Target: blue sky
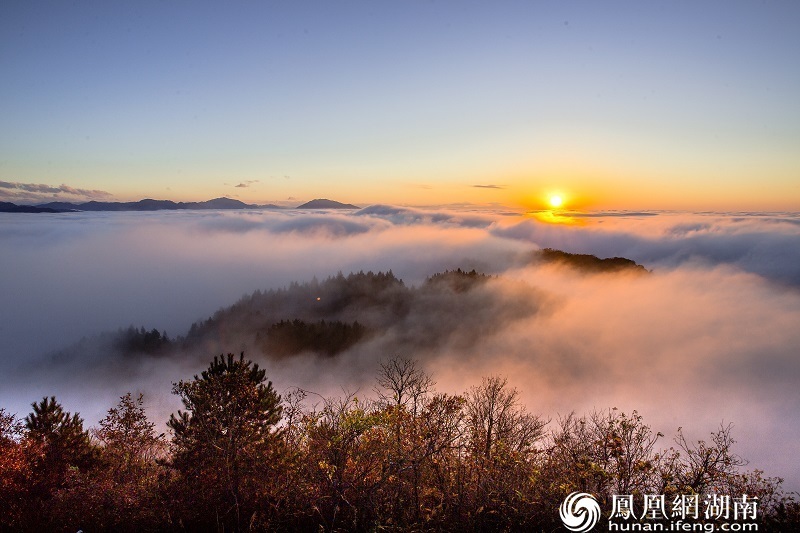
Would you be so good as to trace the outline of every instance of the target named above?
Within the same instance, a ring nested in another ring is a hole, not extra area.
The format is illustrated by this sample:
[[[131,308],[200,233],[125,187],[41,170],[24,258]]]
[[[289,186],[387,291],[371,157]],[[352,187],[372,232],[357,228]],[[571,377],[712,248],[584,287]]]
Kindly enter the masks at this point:
[[[577,205],[631,208],[800,208],[800,4],[793,2],[403,2],[31,2],[9,1],[0,6],[0,181],[70,186],[107,191],[121,200],[145,196],[190,200],[225,195],[258,202],[333,196],[345,201],[414,203],[479,202],[534,205],[543,194],[558,190]],[[498,189],[474,188],[476,184],[498,184]]]

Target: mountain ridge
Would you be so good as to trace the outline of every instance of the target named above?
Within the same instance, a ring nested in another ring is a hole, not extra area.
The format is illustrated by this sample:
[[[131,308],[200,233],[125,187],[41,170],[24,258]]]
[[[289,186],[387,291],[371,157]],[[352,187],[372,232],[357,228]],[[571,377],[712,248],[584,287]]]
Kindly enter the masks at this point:
[[[292,209],[272,204],[248,204],[238,200],[225,197],[221,197],[201,202],[176,202],[169,200],[159,200],[148,198],[131,202],[105,202],[93,200],[88,202],[78,203],[57,201],[33,205],[22,205],[9,202],[0,202],[0,212],[13,213],[58,213],[81,212],[136,212],[190,210],[240,210],[263,209]],[[343,203],[327,199],[314,199],[293,209],[358,209],[358,206]]]
[[[59,210],[47,207],[24,205],[19,205],[9,202],[0,202],[0,212],[13,213],[54,213],[61,212]]]

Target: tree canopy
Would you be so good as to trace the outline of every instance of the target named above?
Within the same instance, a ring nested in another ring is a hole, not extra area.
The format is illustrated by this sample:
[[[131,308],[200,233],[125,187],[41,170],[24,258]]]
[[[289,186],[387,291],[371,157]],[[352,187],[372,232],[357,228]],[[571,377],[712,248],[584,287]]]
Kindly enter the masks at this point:
[[[554,531],[562,528],[557,509],[567,495],[577,491],[592,493],[606,510],[616,495],[629,495],[640,509],[645,495],[662,494],[666,499],[717,496],[758,498],[758,531],[791,531],[800,523],[800,507],[794,495],[782,492],[780,480],[746,468],[746,462],[736,454],[731,425],[719,426],[706,441],[690,442],[679,429],[670,445],[637,414],[611,409],[557,417],[554,421],[528,411],[506,376],[489,376],[460,394],[438,392],[433,377],[413,358],[393,357],[378,364],[373,396],[347,392],[341,397],[324,398],[299,388],[279,396],[259,365],[241,355],[215,356],[206,370],[172,387],[184,406],[168,420],[169,439],[148,419],[143,395],[124,394],[92,431],[85,431],[80,415],[68,412],[53,396],[41,399],[23,422],[0,408],[0,532],[9,531],[176,531]],[[709,517],[706,522],[718,527],[719,519]]]

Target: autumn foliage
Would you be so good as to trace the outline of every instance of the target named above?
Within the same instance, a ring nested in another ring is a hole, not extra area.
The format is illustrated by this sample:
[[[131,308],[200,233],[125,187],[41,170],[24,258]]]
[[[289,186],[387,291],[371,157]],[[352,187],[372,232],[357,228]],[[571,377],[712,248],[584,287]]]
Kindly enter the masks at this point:
[[[79,415],[70,413],[54,398],[43,398],[23,421],[0,409],[0,531],[491,531],[562,531],[557,506],[573,491],[592,492],[607,510],[614,494],[631,494],[637,502],[646,494],[683,495],[715,493],[759,498],[759,531],[788,531],[798,526],[798,503],[779,489],[781,481],[744,468],[746,463],[734,453],[730,426],[722,426],[706,441],[690,443],[679,429],[670,446],[636,414],[611,410],[547,419],[527,411],[507,379],[493,375],[461,394],[442,393],[414,359],[393,358],[379,365],[373,392],[364,397],[346,393],[339,398],[323,398],[298,388],[279,396],[259,365],[239,355],[216,356],[204,372],[172,387],[185,406],[169,418],[167,435],[146,417],[143,396],[124,395],[97,427],[87,430]]]

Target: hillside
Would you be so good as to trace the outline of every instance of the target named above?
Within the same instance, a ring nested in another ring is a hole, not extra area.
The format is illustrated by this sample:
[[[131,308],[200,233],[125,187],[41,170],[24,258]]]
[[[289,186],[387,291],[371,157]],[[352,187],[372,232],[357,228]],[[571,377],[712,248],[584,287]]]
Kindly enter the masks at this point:
[[[100,335],[63,351],[62,355],[68,358],[70,353],[85,350],[94,342],[98,351],[109,351],[121,357],[166,357],[179,354],[226,352],[232,346],[271,360],[308,353],[324,357],[334,357],[344,351],[355,351],[369,354],[396,351],[419,354],[434,353],[444,348],[459,350],[469,349],[474,343],[535,314],[553,307],[553,298],[547,292],[527,283],[460,269],[435,273],[419,286],[408,286],[391,272],[358,272],[345,275],[341,272],[322,281],[294,282],[285,288],[253,292],[229,307],[221,308],[210,317],[193,323],[185,335],[172,339],[158,329],[130,328]],[[624,258],[606,260],[583,254],[570,254],[554,250],[533,252],[538,261],[569,265],[586,275],[626,272],[647,273],[644,267]]]
[[[254,292],[230,307],[218,311],[206,320],[194,323],[180,344],[188,351],[202,346],[204,351],[214,353],[233,343],[244,346],[267,357],[282,357],[308,351],[329,357],[347,349],[364,349],[367,343],[380,352],[379,346],[390,341],[403,346],[405,350],[418,352],[437,349],[452,338],[468,344],[484,334],[490,334],[498,320],[508,323],[535,313],[545,299],[533,288],[521,285],[516,293],[499,295],[482,289],[488,278],[458,270],[434,276],[418,287],[409,287],[391,272],[338,274],[323,281],[293,283],[284,289]]]
[[[527,283],[465,270],[457,269],[433,274],[418,286],[408,286],[391,272],[358,272],[345,275],[341,272],[322,281],[295,282],[281,289],[257,290],[230,306],[220,309],[208,318],[193,323],[186,334],[171,339],[159,329],[129,328],[101,334],[62,351],[58,356],[69,359],[81,351],[92,350],[125,358],[221,353],[236,347],[260,358],[278,359],[307,353],[329,358],[348,351],[380,354],[395,351],[420,355],[437,352],[443,349],[468,350],[474,343],[535,314],[553,308],[554,300],[546,291]],[[550,249],[533,252],[534,261],[565,265],[585,275],[610,275],[627,272],[648,274],[644,267],[626,258],[601,259],[589,254],[572,254]]]

